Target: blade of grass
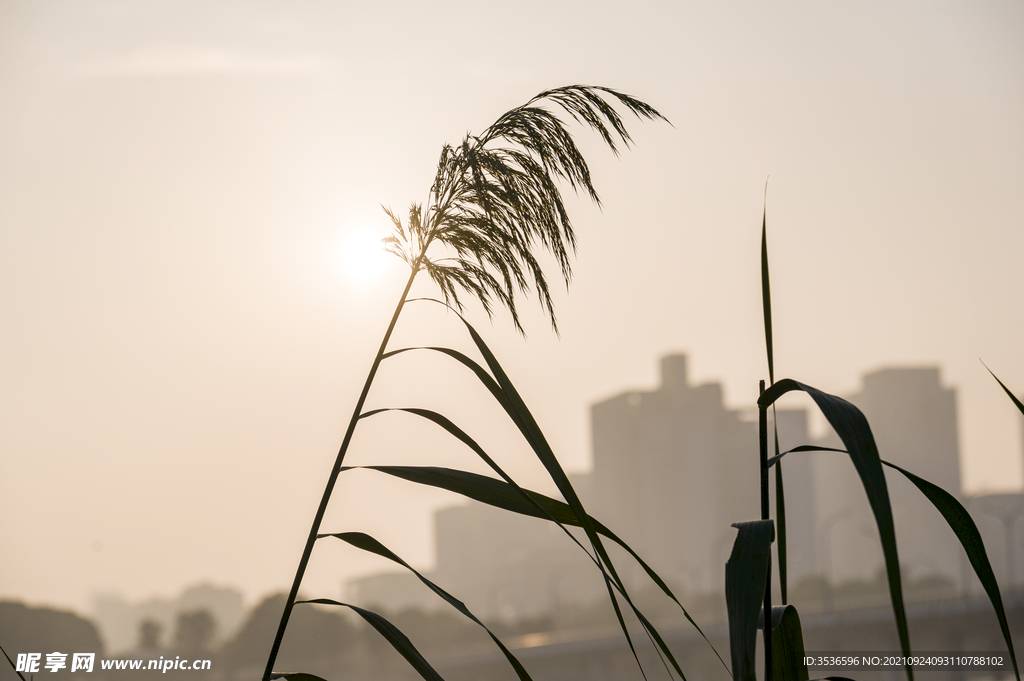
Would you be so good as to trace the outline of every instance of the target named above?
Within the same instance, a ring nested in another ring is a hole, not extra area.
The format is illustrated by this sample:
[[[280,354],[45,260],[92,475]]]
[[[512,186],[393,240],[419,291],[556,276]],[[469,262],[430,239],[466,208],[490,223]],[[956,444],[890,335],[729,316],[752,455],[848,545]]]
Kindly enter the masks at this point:
[[[20,678],[24,681],[26,680],[22,672],[18,671],[15,663],[11,659],[4,649],[0,645],[0,651],[2,651],[5,657],[9,663],[11,667]]]
[[[764,392],[757,401],[760,408],[773,404],[785,393],[796,390],[808,393],[842,441],[860,477],[875,518],[885,559],[888,582],[899,639],[904,657],[910,657],[910,642],[903,596],[894,525],[888,491],[877,448],[867,420],[859,409],[847,401],[790,379],[783,379]],[[904,666],[909,681],[913,680],[913,668],[909,665]]]
[[[772,332],[770,284],[766,235],[766,203],[765,203],[762,226],[761,259],[761,273],[762,293],[763,313],[767,356],[770,384],[774,384],[774,366]]]
[[[770,384],[774,385],[774,361],[769,266],[766,231],[766,201],[767,183],[766,179],[762,225],[761,268],[762,297],[766,350]],[[788,602],[787,585],[787,554],[785,506],[783,478],[781,466],[776,466],[775,471],[776,493],[776,518],[778,539],[776,544],[779,566],[780,591],[783,605]],[[779,453],[778,427],[777,412],[772,404],[775,454]]]
[[[444,681],[443,677],[438,674],[411,642],[408,637],[383,616],[373,612],[354,605],[329,599],[311,599],[313,600],[296,601],[296,605],[301,604],[317,604],[347,607],[358,614],[384,637],[409,663],[426,681]]]
[[[413,573],[422,583],[466,617],[484,629],[502,652],[521,680],[526,681],[532,681],[530,676],[520,662],[493,632],[468,609],[465,604],[424,576],[374,538],[364,533],[358,532],[349,532],[345,533],[323,534],[317,538],[334,537],[364,551],[376,554],[400,565]]]
[[[883,464],[900,472],[917,487],[942,515],[961,543],[975,572],[983,586],[995,610],[1006,645],[1014,668],[1016,679],[1020,681],[1020,677],[1011,636],[997,581],[988,558],[981,535],[969,513],[957,499],[940,487],[900,467],[883,460]]]
[[[985,367],[1012,401],[1021,413],[1024,414],[1024,403],[1021,402],[986,365],[982,362]]]
[[[771,520],[760,520],[732,524],[739,531],[725,569],[725,582],[730,638],[733,677],[735,681],[756,681],[755,656],[757,624],[768,576],[770,549],[774,528]]]

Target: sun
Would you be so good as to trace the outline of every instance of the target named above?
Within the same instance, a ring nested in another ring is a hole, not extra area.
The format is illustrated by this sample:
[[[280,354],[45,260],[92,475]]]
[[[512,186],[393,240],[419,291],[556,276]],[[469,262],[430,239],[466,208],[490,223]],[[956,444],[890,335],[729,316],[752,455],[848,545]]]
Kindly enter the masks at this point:
[[[381,236],[366,228],[356,227],[340,237],[336,249],[335,260],[337,268],[344,277],[358,284],[370,284],[380,279],[385,269],[387,254],[381,243]]]

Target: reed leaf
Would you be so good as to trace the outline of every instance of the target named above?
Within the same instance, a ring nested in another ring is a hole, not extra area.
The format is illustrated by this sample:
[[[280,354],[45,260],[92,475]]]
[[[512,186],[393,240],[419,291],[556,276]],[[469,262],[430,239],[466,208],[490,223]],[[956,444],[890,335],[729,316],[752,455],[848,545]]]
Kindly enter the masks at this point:
[[[462,601],[456,598],[417,571],[397,555],[371,536],[360,532],[350,532],[346,533],[322,534],[318,538],[334,537],[364,551],[378,555],[394,562],[404,567],[411,572],[432,591],[466,617],[484,629],[499,648],[522,681],[532,681],[531,677],[521,663],[493,632],[468,609]]]
[[[1024,414],[1024,403],[1014,395],[992,371],[983,362],[983,365],[989,372],[1012,401],[1021,413]]]
[[[444,681],[443,677],[438,674],[411,642],[408,637],[389,621],[381,615],[354,605],[329,599],[320,599],[298,601],[294,604],[316,604],[346,607],[357,613],[390,643],[426,681]]]
[[[995,611],[1014,669],[1016,680],[1020,681],[1020,676],[1007,620],[999,588],[980,533],[969,513],[957,499],[940,487],[892,463],[882,460],[883,464],[900,472],[917,487],[942,515],[959,540]]]
[[[0,652],[2,652],[9,663],[13,671],[19,676],[22,681],[26,681],[26,680],[22,672],[18,671],[15,663],[11,659],[4,649],[0,645]]]
[[[769,571],[771,543],[774,537],[774,527],[771,520],[757,520],[732,524],[739,531],[725,569],[725,584],[729,626],[732,674],[735,681],[756,681],[755,654],[757,627]]]
[[[308,673],[275,673],[270,676],[271,679],[284,679],[287,681],[326,681],[324,678]]]
[[[766,224],[766,197],[763,209],[761,252],[761,277],[763,314],[766,351],[770,385],[774,385],[774,362],[769,263],[767,247]],[[788,576],[786,519],[783,477],[781,465],[775,466],[777,540],[776,545],[779,567],[780,590],[783,605],[787,604],[788,600],[787,580]],[[776,412],[773,404],[773,423],[775,454],[779,453],[778,426]],[[768,187],[766,181],[765,194]]]
[[[843,442],[861,479],[879,531],[894,614],[902,652],[905,657],[910,657],[910,642],[903,596],[894,525],[888,491],[877,448],[867,420],[859,409],[847,401],[791,379],[783,379],[765,391],[758,399],[758,407],[765,407],[774,404],[777,399],[787,392],[798,390],[805,392],[811,397]],[[913,680],[912,666],[904,665],[908,680]]]
[[[771,619],[773,654],[772,660],[773,680],[778,681],[808,681],[809,675],[805,660],[805,654],[801,623],[796,609],[793,605],[773,606]],[[758,619],[758,628],[763,629],[763,608]]]
[[[770,384],[774,384],[774,367],[770,287],[769,266],[766,236],[766,206],[764,208],[762,226],[761,259],[761,276],[763,313],[766,347]]]

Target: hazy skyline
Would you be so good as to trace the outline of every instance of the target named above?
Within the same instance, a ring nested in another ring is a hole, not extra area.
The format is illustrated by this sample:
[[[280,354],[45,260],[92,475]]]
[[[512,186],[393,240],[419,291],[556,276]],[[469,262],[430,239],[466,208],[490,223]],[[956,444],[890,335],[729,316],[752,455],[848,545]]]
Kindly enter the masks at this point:
[[[567,469],[589,466],[588,405],[613,393],[654,384],[657,357],[687,351],[694,381],[722,381],[729,406],[750,407],[765,371],[758,266],[759,229],[766,176],[777,372],[840,395],[856,391],[861,374],[885,366],[940,364],[944,383],[958,390],[964,487],[971,492],[1021,488],[1021,418],[978,361],[979,356],[1017,393],[1024,391],[1024,285],[1024,8],[1013,2],[792,3],[788,5],[634,3],[629,6],[525,3],[511,10],[471,3],[395,3],[355,8],[329,2],[7,2],[0,4],[0,471],[0,597],[85,609],[90,593],[118,590],[131,600],[175,594],[198,582],[238,585],[250,601],[288,585],[356,395],[405,278],[397,261],[362,281],[338,264],[338,250],[354,230],[388,234],[381,203],[400,213],[426,196],[440,150],[547,88],[578,82],[612,86],[655,105],[674,125],[630,122],[636,145],[617,159],[579,129],[605,207],[571,202],[580,242],[573,286],[557,296],[560,340],[537,309],[527,310],[525,343],[502,313],[490,324],[479,308],[468,311],[527,400]],[[445,412],[505,462],[525,451],[512,431],[462,374],[435,358],[407,356],[386,367],[369,399],[372,406],[426,406]],[[368,531],[415,564],[430,563],[430,510],[455,499],[352,472],[339,483],[325,529]],[[428,462],[475,467],[471,457],[437,432],[390,415],[359,429],[349,462]],[[353,552],[326,545],[316,552],[305,581],[308,593],[335,597],[343,579],[381,565]],[[468,344],[454,318],[422,305],[405,313],[393,345]],[[536,467],[511,461],[508,469],[536,485]]]

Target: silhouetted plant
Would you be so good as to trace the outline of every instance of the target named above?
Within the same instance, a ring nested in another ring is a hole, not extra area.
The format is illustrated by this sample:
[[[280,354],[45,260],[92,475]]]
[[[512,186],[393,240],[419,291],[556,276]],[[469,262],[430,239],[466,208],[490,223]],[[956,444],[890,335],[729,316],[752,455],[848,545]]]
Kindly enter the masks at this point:
[[[868,421],[859,409],[847,401],[791,379],[775,382],[766,224],[763,217],[761,253],[762,294],[767,362],[771,385],[765,390],[763,380],[758,401],[761,481],[761,520],[735,524],[739,531],[726,570],[726,590],[734,680],[757,681],[753,663],[757,627],[763,630],[765,678],[774,681],[806,681],[809,676],[806,665],[799,616],[794,606],[787,604],[784,488],[781,461],[788,453],[818,451],[848,453],[864,486],[879,532],[892,606],[902,653],[906,658],[912,654],[902,591],[896,536],[883,465],[899,471],[913,483],[938,510],[961,543],[995,610],[1017,680],[1020,676],[1000,592],[980,534],[972,518],[956,498],[938,486],[880,458]],[[767,407],[773,407],[777,399],[791,390],[807,393],[843,442],[845,449],[801,445],[780,453],[777,427],[774,438],[774,456],[768,457]],[[782,606],[771,607],[771,545],[776,536]],[[768,476],[774,466],[776,489],[776,520],[771,521]],[[1000,383],[1003,388],[1024,414],[1024,406]],[[913,681],[912,665],[904,665],[908,680]],[[771,613],[771,625],[765,627],[765,613]]]
[[[468,135],[459,146],[444,145],[426,206],[413,204],[405,223],[387,208],[395,232],[384,240],[387,249],[409,265],[409,277],[359,396],[307,540],[264,672],[264,681],[279,675],[298,679],[305,675],[273,674],[274,663],[294,605],[303,602],[348,606],[390,642],[425,679],[440,678],[407,637],[385,618],[358,606],[325,599],[297,601],[297,592],[316,539],[333,537],[396,562],[413,572],[433,592],[487,631],[522,680],[531,678],[516,658],[461,602],[416,571],[378,541],[362,533],[320,534],[320,525],[358,421],[386,410],[361,411],[381,361],[410,349],[386,350],[417,274],[424,270],[442,292],[445,307],[461,313],[464,294],[478,301],[490,316],[498,306],[507,309],[517,330],[523,332],[515,298],[533,289],[557,333],[557,323],[547,278],[538,260],[539,250],[552,254],[567,286],[571,277],[575,234],[558,185],[562,182],[600,202],[587,164],[559,113],[596,131],[613,152],[631,140],[616,104],[642,119],[666,119],[652,107],[639,100],[608,88],[576,85],[544,91],[525,104],[506,113],[479,136]],[[622,631],[634,649],[616,595],[627,603],[663,656],[682,677],[681,669],[655,628],[633,604],[602,543],[601,534],[623,543],[588,515],[528,409],[484,341],[460,315],[488,368],[449,348],[428,348],[448,355],[473,371],[518,427],[565,499],[564,503],[521,489],[466,433],[441,414],[423,409],[398,410],[428,419],[467,445],[492,468],[501,480],[447,469],[373,466],[375,470],[446,489],[515,511],[546,518],[559,524],[571,540],[583,546],[564,526],[582,526],[592,551],[591,558],[602,575]],[[678,603],[662,580],[643,564],[662,589]]]

